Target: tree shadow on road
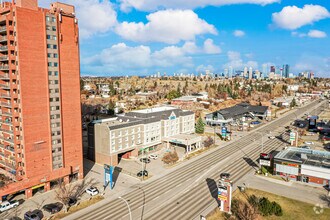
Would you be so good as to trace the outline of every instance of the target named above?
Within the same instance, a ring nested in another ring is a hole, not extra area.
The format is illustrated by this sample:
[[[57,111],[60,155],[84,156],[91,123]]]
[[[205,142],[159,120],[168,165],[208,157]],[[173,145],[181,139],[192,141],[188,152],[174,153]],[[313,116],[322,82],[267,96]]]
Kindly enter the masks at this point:
[[[214,179],[207,178],[206,181],[208,187],[211,195],[212,197],[213,198],[214,198],[218,205],[219,207],[220,205],[218,198],[218,194],[217,185]]]

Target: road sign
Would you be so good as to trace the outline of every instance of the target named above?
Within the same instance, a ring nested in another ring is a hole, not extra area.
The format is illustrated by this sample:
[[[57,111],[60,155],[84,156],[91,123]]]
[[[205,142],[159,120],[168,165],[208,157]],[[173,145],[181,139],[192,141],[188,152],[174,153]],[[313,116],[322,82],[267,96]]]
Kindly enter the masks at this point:
[[[295,132],[291,132],[290,135],[290,141],[294,141],[296,138],[296,133]]]
[[[226,127],[222,127],[221,133],[222,131],[222,137],[226,137],[227,133],[227,128]]]

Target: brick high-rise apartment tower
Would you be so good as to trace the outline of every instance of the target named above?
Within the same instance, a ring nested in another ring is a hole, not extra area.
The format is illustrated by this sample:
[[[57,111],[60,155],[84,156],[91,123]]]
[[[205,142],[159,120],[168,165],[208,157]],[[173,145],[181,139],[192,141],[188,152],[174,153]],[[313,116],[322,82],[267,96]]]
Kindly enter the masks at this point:
[[[0,158],[0,172],[13,180],[0,189],[0,200],[4,196],[24,190],[27,198],[38,190],[49,190],[60,178],[67,182],[73,178],[83,178],[81,115],[80,98],[80,80],[79,41],[78,24],[73,6],[60,3],[51,4],[50,9],[38,8],[38,0],[14,0],[10,2],[2,2],[0,8]]]

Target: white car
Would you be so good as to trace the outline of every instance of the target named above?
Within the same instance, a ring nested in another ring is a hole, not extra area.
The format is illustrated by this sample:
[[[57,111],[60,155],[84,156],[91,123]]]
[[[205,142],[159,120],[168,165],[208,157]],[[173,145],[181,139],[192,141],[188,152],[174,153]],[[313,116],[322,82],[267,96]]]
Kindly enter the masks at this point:
[[[90,195],[90,196],[94,196],[98,194],[99,193],[98,189],[94,187],[89,187],[91,188],[86,189],[86,193]]]
[[[274,139],[277,137],[273,136],[269,136],[269,139],[273,140]]]
[[[158,157],[157,155],[153,154],[149,155],[149,158],[152,159],[156,160]]]
[[[5,201],[0,204],[0,212],[3,212],[16,207],[19,205],[19,202],[15,200],[9,202],[7,201]]]
[[[314,142],[309,141],[305,141],[307,142],[304,142],[304,144],[309,145],[314,145]]]

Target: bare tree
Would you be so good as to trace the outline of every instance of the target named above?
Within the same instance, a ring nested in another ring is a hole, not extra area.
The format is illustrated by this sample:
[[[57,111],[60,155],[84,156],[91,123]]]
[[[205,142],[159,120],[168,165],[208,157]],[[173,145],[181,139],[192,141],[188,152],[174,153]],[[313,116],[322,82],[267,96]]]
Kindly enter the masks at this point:
[[[260,217],[259,215],[256,207],[254,207],[248,203],[245,202],[240,200],[233,200],[233,204],[232,209],[233,213],[236,217],[237,219],[242,220],[256,220],[260,219]]]
[[[69,184],[65,184],[63,181],[59,181],[57,188],[55,191],[56,199],[63,203],[64,207],[64,210],[67,211],[68,209],[67,205],[68,205],[70,199],[74,199],[78,200],[85,191],[89,186],[94,186],[96,183],[95,179],[92,178],[87,181],[86,179],[85,179],[81,181]]]

